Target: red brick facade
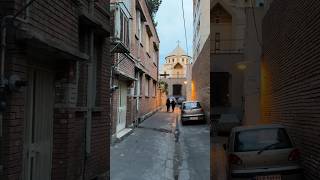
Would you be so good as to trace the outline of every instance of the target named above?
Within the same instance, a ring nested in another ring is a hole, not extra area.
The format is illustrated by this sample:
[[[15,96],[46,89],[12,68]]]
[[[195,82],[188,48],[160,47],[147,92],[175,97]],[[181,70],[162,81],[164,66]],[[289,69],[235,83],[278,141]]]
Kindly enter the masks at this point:
[[[8,26],[5,73],[7,78],[11,75],[18,75],[23,80],[28,81],[27,87],[23,87],[20,92],[6,92],[0,95],[6,98],[8,106],[3,115],[2,135],[0,139],[0,163],[3,167],[0,177],[1,180],[16,180],[25,179],[23,163],[28,156],[25,137],[27,116],[30,112],[27,102],[28,97],[27,90],[33,85],[29,80],[30,72],[39,71],[45,71],[53,77],[53,83],[49,85],[54,88],[53,103],[43,104],[42,106],[53,106],[53,114],[51,160],[51,180],[105,179],[109,177],[110,112],[109,91],[110,70],[111,64],[108,39],[110,35],[109,16],[109,0],[98,0],[93,5],[94,11],[90,11],[88,0],[68,0],[64,1],[56,0],[47,1],[37,0],[17,19],[13,26]],[[95,46],[99,55],[96,62],[96,77],[95,100],[94,105],[88,107],[88,67],[95,58],[89,54],[90,44],[88,33],[81,34],[80,30],[86,29],[93,34]],[[14,14],[21,6],[22,0],[8,0],[0,2],[0,17]],[[86,146],[89,146],[90,151],[86,152]],[[36,99],[41,97],[37,94]],[[91,115],[91,120],[87,121]],[[40,177],[46,179],[49,177]]]
[[[263,21],[263,49],[264,55],[261,68],[262,85],[261,89],[262,103],[262,122],[267,123],[271,122],[280,123],[288,127],[295,141],[302,152],[302,163],[305,169],[306,180],[315,180],[319,179],[320,173],[320,122],[319,118],[320,106],[319,96],[320,92],[320,71],[319,67],[320,59],[319,55],[320,51],[319,45],[320,39],[320,21],[319,17],[320,11],[320,1],[316,0],[274,0],[270,8]]]
[[[159,54],[158,50],[159,46],[159,39],[145,0],[130,1],[130,2],[126,4],[126,9],[122,5],[116,4],[121,1],[113,0],[111,2],[115,7],[122,8],[122,11],[126,11],[127,8],[131,16],[129,31],[129,37],[130,41],[128,47],[127,47],[130,52],[127,56],[115,54],[114,63],[116,64],[115,71],[120,71],[115,74],[112,85],[119,86],[119,81],[126,83],[128,87],[128,91],[126,109],[127,110],[126,117],[126,127],[131,127],[141,118],[145,115],[155,110],[160,106],[160,92],[158,88],[158,74]],[[116,129],[118,116],[119,96],[119,88],[113,92],[112,105],[113,103],[112,123],[112,134],[116,134]],[[141,12],[141,16],[143,16],[143,20],[141,23],[141,38],[140,40],[137,28],[137,18],[138,20],[137,10]],[[116,15],[118,9],[114,9],[112,12],[112,22],[114,30],[113,31],[115,37],[116,35],[116,26],[117,22]],[[147,96],[145,90],[146,82],[145,78],[149,79],[149,96]],[[139,89],[140,93],[136,94],[135,86],[139,86],[137,81],[141,80]],[[149,42],[149,53],[147,50],[148,43],[146,43],[147,34],[149,34],[150,41]],[[123,59],[118,65],[116,63]],[[139,71],[139,77],[136,75]],[[137,103],[139,107],[137,108]]]

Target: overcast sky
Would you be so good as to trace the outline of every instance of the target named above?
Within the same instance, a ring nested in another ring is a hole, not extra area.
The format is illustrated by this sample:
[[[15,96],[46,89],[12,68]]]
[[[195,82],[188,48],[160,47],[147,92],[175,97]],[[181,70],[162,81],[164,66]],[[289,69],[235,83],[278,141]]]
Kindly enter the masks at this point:
[[[164,59],[177,45],[177,41],[180,40],[180,45],[187,53],[186,45],[183,20],[182,4],[181,2],[182,0],[162,0],[162,3],[156,15],[156,21],[158,22],[157,29],[160,40],[160,64],[164,64]],[[192,56],[192,49],[193,27],[193,4],[192,0],[184,0],[184,4],[186,23],[188,46],[189,55]]]

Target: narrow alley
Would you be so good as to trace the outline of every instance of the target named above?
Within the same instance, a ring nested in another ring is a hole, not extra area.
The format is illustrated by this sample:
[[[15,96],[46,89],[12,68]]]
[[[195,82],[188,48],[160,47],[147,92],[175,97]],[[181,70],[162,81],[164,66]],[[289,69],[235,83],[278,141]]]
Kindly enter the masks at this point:
[[[157,179],[162,180],[187,180],[192,179],[205,180],[209,179],[210,173],[210,144],[209,129],[207,125],[203,124],[190,124],[182,126],[179,119],[179,109],[172,113],[167,113],[163,109],[152,116],[139,125],[132,133],[119,142],[115,142],[111,147],[111,179],[116,180],[153,180]]]

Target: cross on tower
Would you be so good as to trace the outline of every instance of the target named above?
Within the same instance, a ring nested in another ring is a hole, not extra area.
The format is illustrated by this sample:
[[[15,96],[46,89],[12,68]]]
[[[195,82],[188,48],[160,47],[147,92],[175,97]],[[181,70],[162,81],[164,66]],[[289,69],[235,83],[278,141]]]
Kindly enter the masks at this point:
[[[164,76],[164,78],[168,78],[166,77],[169,76],[169,73],[168,75],[165,71],[164,74],[160,74],[160,76]]]
[[[178,45],[179,47],[180,45],[180,40],[177,41]]]

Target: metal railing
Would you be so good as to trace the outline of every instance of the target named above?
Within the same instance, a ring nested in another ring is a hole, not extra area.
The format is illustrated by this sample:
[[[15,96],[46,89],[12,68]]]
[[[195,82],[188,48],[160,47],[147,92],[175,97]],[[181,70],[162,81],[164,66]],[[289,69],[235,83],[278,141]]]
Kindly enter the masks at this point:
[[[211,53],[216,54],[233,53],[243,53],[244,49],[244,39],[213,39],[211,42]]]

